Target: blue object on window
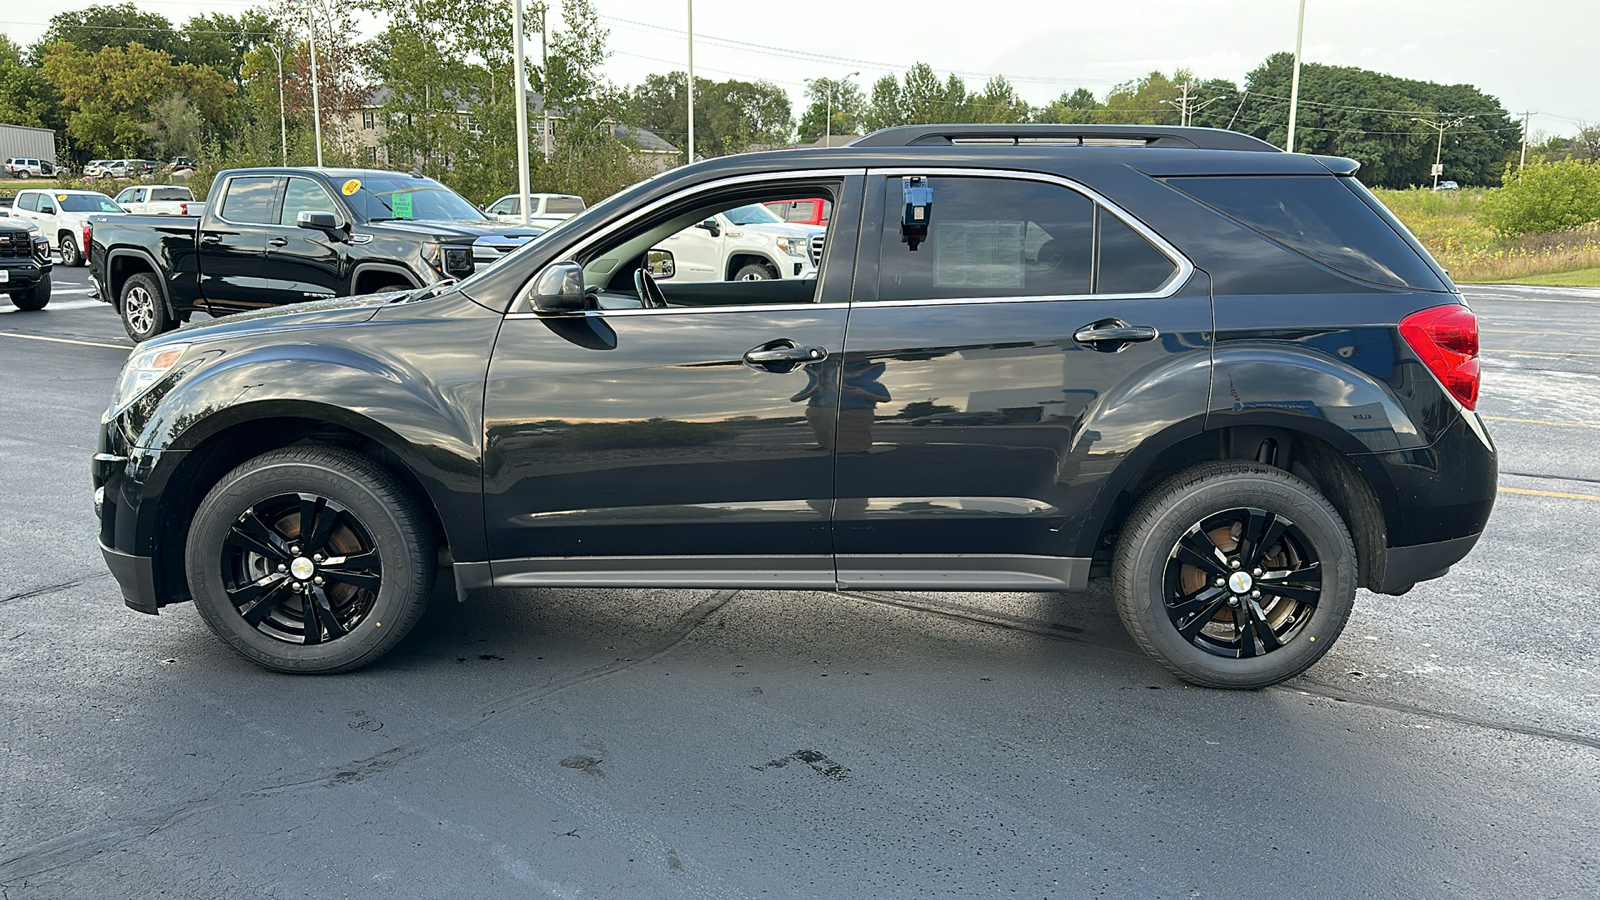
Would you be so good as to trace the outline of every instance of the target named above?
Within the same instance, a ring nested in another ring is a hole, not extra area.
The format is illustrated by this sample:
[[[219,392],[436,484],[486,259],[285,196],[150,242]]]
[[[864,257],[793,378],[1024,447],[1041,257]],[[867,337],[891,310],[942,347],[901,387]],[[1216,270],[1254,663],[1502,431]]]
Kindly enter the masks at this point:
[[[921,241],[927,238],[933,202],[933,192],[925,177],[919,176],[903,177],[903,193],[904,199],[901,232],[902,242],[907,243],[909,250],[915,251]]]

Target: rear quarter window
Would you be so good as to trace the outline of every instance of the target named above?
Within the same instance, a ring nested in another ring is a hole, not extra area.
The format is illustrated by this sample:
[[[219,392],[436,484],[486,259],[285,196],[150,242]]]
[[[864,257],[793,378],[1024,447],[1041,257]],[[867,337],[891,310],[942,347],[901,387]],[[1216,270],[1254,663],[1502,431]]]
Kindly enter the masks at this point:
[[[1436,273],[1399,233],[1333,175],[1323,176],[1195,176],[1166,178],[1168,185],[1280,244],[1352,278],[1383,285],[1434,291],[1447,290]]]

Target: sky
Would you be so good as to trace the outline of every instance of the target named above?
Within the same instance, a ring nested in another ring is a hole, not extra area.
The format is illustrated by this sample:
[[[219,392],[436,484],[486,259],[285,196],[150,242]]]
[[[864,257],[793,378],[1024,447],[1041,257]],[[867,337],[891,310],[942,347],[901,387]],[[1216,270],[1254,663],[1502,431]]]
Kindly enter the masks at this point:
[[[995,73],[1007,77],[1022,97],[1037,106],[1080,86],[1103,98],[1112,86],[1156,70],[1191,69],[1199,79],[1218,77],[1238,82],[1272,52],[1293,50],[1298,0],[1100,0],[985,0],[959,3],[948,0],[808,0],[791,4],[728,0],[693,0],[696,75],[714,79],[770,80],[789,91],[798,118],[807,78],[854,76],[865,91],[879,78],[925,60],[943,77],[954,70],[974,91]],[[1600,92],[1591,60],[1600,31],[1600,4],[1592,0],[1450,0],[1307,0],[1303,58],[1309,62],[1367,68],[1418,80],[1470,84],[1499,99],[1514,116],[1530,110],[1533,133],[1572,134],[1583,123],[1600,123]],[[608,77],[618,84],[637,84],[647,75],[685,68],[688,0],[595,0],[603,25],[610,29]],[[86,5],[80,0],[38,0],[0,12],[0,27],[24,47],[38,38],[53,14]],[[255,4],[247,0],[138,0],[138,5],[178,21],[198,12],[236,13]]]

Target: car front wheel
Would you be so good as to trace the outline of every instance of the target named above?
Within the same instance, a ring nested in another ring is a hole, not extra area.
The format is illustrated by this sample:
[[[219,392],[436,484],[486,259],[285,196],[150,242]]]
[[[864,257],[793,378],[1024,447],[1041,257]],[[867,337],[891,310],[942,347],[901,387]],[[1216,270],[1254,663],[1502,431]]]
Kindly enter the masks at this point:
[[[30,289],[11,293],[11,301],[18,309],[26,311],[35,311],[43,309],[49,302],[52,291],[51,277],[47,274]]]
[[[82,261],[82,255],[74,237],[70,232],[62,232],[58,237],[59,250],[62,266],[73,267],[81,265]]]
[[[1253,463],[1222,461],[1199,465],[1162,483],[1140,501],[1124,525],[1115,558],[1113,584],[1118,613],[1130,634],[1145,651],[1181,679],[1212,688],[1256,689],[1278,683],[1305,671],[1328,650],[1340,634],[1353,608],[1357,559],[1347,527],[1335,509],[1307,482],[1283,470]]]
[[[386,471],[365,457],[335,447],[299,446],[271,452],[240,465],[213,487],[199,507],[188,534],[185,569],[197,609],[213,631],[243,656],[266,668],[288,673],[321,674],[348,671],[371,663],[394,647],[421,617],[433,585],[436,563],[432,529],[407,491]]]

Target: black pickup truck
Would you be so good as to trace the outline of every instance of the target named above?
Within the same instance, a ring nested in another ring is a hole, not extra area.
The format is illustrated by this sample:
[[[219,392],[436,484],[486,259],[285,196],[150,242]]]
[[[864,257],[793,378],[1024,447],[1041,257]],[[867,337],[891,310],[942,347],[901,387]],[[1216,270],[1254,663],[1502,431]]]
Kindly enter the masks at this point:
[[[407,289],[469,275],[545,230],[497,223],[450,189],[430,178],[385,171],[314,168],[255,168],[223,171],[216,177],[203,216],[102,216],[91,220],[91,275],[100,299],[115,306],[130,337],[139,342],[185,323],[196,309],[215,315],[308,300]]]

